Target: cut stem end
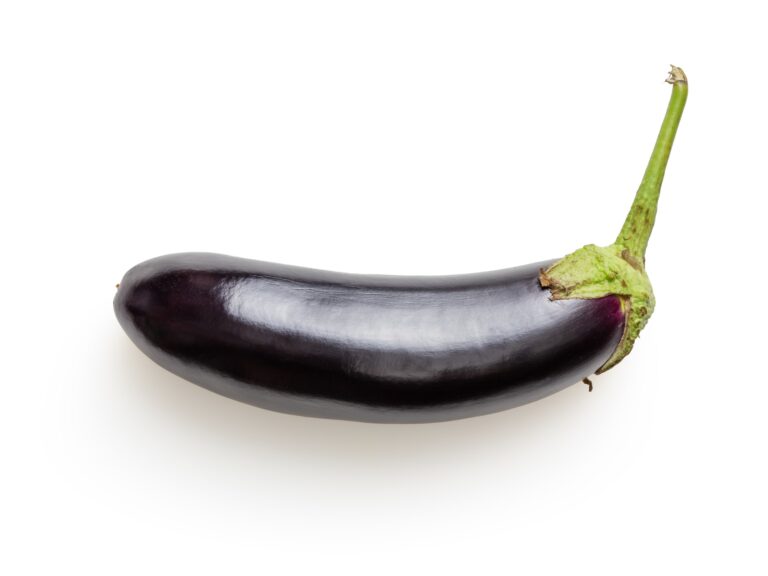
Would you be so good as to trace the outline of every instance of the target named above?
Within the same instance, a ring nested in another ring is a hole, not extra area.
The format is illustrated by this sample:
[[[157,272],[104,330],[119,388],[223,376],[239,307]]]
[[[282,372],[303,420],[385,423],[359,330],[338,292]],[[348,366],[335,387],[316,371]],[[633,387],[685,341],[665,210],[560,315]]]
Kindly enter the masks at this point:
[[[671,69],[667,78],[666,82],[670,84],[679,84],[677,83],[687,84],[688,82],[687,78],[684,72],[681,68],[671,65]]]

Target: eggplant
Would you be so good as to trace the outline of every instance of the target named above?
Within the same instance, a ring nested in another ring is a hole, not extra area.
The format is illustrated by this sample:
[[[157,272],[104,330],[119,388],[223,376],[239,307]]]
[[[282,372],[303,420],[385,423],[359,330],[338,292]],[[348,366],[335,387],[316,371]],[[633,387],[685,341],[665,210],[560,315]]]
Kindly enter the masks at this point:
[[[407,277],[343,274],[204,253],[168,255],[151,260],[132,268],[121,283],[115,303],[123,327],[137,346],[158,364],[187,379],[226,396],[282,412],[377,422],[425,422],[485,414],[540,398],[589,375],[606,362],[619,343],[625,321],[620,299],[612,295],[601,299],[551,301],[539,282],[539,273],[548,263],[468,275]]]
[[[545,397],[583,379],[592,386],[587,376],[606,371],[627,356],[656,304],[645,269],[645,250],[655,218],[661,183],[687,96],[687,80],[681,69],[673,66],[667,81],[673,85],[671,98],[649,165],[617,241],[608,247],[586,246],[560,259],[490,272],[445,276],[395,276],[350,274],[311,269],[207,253],[172,254],[148,260],[130,269],[118,286],[114,307],[119,323],[136,346],[159,365],[188,380],[227,397],[279,412],[308,416],[385,423],[418,423],[458,419],[501,411]]]

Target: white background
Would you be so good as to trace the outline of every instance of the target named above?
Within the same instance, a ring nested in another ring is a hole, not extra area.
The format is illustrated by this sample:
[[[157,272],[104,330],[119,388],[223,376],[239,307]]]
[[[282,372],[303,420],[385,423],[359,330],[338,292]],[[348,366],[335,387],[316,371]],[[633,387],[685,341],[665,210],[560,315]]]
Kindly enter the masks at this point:
[[[387,2],[152,2],[4,2],[0,11],[0,183],[2,394],[0,402],[0,572],[7,574],[162,574],[185,573],[332,574],[766,574],[768,394],[765,327],[766,102],[765,21],[756,2]],[[134,348],[113,317],[114,286],[130,266],[158,254],[203,250],[349,272],[451,274],[499,268],[563,255],[587,242],[610,243],[623,221],[656,136],[671,89],[664,81],[670,62],[686,69],[691,94],[668,170],[647,261],[659,306],[631,357],[595,382],[593,394],[580,384],[538,403],[492,416],[435,425],[391,426],[307,419],[271,413],[217,396],[161,370]]]

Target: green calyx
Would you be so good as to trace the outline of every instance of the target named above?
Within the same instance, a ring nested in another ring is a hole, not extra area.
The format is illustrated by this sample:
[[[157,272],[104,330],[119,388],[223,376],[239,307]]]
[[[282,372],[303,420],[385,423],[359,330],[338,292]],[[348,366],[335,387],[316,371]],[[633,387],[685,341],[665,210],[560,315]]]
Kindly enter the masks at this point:
[[[627,250],[615,244],[607,247],[599,247],[595,245],[587,245],[562,259],[549,268],[540,272],[540,284],[550,290],[552,300],[571,299],[593,299],[613,295],[621,298],[625,319],[624,331],[618,346],[606,363],[597,370],[598,374],[608,370],[629,354],[640,332],[646,324],[656,305],[650,281],[643,267],[636,267],[638,263],[633,261]]]
[[[662,126],[644,176],[624,225],[615,243],[605,248],[587,244],[539,273],[542,287],[549,289],[553,300],[570,299],[591,299],[613,296],[620,297],[625,315],[624,331],[618,346],[606,363],[597,370],[598,374],[610,369],[627,356],[654,309],[655,301],[650,281],[645,270],[645,251],[654,224],[661,186],[672,145],[687,98],[687,78],[681,69],[673,66],[666,82],[673,85],[672,94]]]

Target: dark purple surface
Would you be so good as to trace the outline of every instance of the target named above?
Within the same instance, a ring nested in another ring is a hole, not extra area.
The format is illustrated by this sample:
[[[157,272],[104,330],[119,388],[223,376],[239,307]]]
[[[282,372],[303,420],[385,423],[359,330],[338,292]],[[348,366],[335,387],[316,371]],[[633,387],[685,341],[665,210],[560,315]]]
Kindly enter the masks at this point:
[[[549,293],[538,284],[538,271],[549,262],[483,273],[449,276],[384,276],[343,274],[203,253],[187,253],[159,257],[133,267],[123,278],[113,304],[118,320],[134,343],[158,364],[192,382],[229,397],[272,410],[309,416],[377,422],[426,422],[455,419],[496,412],[547,396],[594,373],[610,356],[622,336],[624,317],[618,297],[592,300],[549,301]]]

